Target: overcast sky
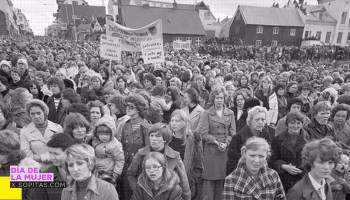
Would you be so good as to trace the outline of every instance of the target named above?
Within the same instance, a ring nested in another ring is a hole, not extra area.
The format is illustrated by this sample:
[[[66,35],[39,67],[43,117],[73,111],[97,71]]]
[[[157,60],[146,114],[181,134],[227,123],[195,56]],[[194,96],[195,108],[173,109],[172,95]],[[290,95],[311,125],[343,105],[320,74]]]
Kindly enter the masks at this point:
[[[26,16],[35,35],[44,35],[44,29],[54,21],[53,13],[57,12],[57,7],[56,0],[12,0],[14,7],[22,9],[23,12]],[[233,16],[236,10],[238,5],[247,5],[264,6],[269,7],[275,2],[279,3],[280,7],[283,7],[289,0],[204,0],[204,2],[210,6],[212,12],[216,18],[224,19],[226,16],[231,17]],[[103,0],[85,0],[90,5],[102,5]],[[176,0],[177,3],[194,4],[195,0]],[[317,5],[317,0],[305,0],[310,5]],[[169,2],[173,2],[173,0],[159,0],[157,1]],[[109,0],[104,0],[106,6]],[[200,0],[196,1],[200,3]]]

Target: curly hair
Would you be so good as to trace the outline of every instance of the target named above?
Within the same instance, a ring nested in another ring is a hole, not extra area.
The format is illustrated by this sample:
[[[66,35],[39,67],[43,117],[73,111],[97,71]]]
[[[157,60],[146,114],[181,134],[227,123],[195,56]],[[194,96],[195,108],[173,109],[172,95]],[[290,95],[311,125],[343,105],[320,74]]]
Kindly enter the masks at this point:
[[[27,115],[30,116],[30,109],[33,107],[37,107],[41,108],[41,109],[46,117],[47,117],[49,113],[49,109],[47,105],[41,100],[37,99],[33,99],[29,101],[28,101],[25,106]]]
[[[87,107],[89,108],[89,112],[93,107],[98,107],[100,109],[101,117],[105,116],[104,115],[104,111],[103,106],[104,106],[102,102],[98,100],[94,100],[96,101],[91,101],[87,103]]]
[[[214,101],[215,97],[221,93],[225,94],[224,95],[224,101],[226,100],[227,94],[227,93],[224,87],[218,86],[220,87],[214,87],[210,93],[209,98],[209,102],[211,102],[214,106]]]
[[[60,79],[60,78],[53,76],[54,77],[50,77],[47,81],[47,87],[50,88],[50,86],[55,85],[59,85],[57,86],[61,89],[59,90],[62,91],[65,89],[65,85],[63,81],[63,80]]]
[[[333,161],[336,163],[339,161],[340,157],[340,149],[336,144],[335,142],[328,138],[322,138],[324,139],[316,140],[312,141],[306,144],[305,145],[302,152],[302,166],[308,171],[310,171],[314,164],[314,161],[318,158],[320,158],[322,162],[323,161]]]
[[[265,115],[265,124],[268,116],[268,112],[266,108],[261,106],[256,106],[252,108],[248,111],[248,116],[246,120],[248,126],[251,126],[252,120],[253,122],[253,117],[260,113],[264,113]]]
[[[116,94],[114,95],[108,99],[108,104],[114,104],[119,111],[121,115],[125,115],[126,113],[126,100],[123,96],[119,94]]]
[[[152,83],[153,86],[157,85],[156,84],[156,78],[153,74],[149,73],[145,73],[143,76],[143,81],[148,80]]]
[[[334,119],[334,115],[335,116],[337,112],[342,111],[346,111],[347,113],[346,121],[347,120],[348,120],[350,116],[350,106],[346,104],[342,103],[343,104],[338,104],[332,108],[331,113],[331,118]]]
[[[139,116],[142,118],[144,118],[146,113],[147,107],[148,109],[147,103],[144,97],[143,97],[139,94],[131,94],[125,98],[125,102],[134,104],[139,113]]]

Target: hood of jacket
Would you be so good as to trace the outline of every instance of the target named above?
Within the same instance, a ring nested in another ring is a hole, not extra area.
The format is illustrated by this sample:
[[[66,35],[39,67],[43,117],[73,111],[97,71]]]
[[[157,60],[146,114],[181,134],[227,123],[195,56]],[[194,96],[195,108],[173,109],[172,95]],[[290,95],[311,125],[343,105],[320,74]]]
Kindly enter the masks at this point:
[[[180,183],[180,180],[177,174],[173,170],[169,170],[167,174],[167,177],[168,181],[162,185],[160,190],[156,196],[168,191],[171,191],[174,187]],[[149,181],[147,177],[143,177],[142,175],[138,177],[138,182],[137,184],[141,186],[150,196],[155,197],[153,194],[152,190],[148,183],[149,183]]]
[[[98,138],[97,135],[97,128],[102,125],[104,125],[108,127],[111,131],[112,133],[112,137],[110,139],[112,140],[113,137],[115,137],[117,131],[116,130],[115,122],[114,121],[113,117],[109,116],[110,115],[106,115],[104,116],[96,122],[96,125],[95,123],[93,134],[94,132],[94,136]]]

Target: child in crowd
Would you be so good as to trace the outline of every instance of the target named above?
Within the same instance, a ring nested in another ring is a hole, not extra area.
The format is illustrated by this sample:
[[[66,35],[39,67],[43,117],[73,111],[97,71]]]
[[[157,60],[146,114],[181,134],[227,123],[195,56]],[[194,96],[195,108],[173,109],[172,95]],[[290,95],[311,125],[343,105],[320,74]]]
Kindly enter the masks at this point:
[[[166,88],[164,85],[156,85],[152,92],[151,101],[151,107],[152,107],[157,111],[159,115],[163,117],[164,113],[164,111],[168,111],[173,103],[173,101],[172,100],[167,103],[166,102],[165,100]]]
[[[110,183],[115,184],[116,180],[121,173],[125,162],[124,158],[124,154],[123,150],[122,145],[115,137],[116,133],[116,129],[114,121],[111,116],[106,115],[97,122],[95,126],[94,133],[95,138],[92,143],[93,148],[94,147],[96,155],[96,159],[95,176]]]
[[[350,193],[350,184],[349,167],[349,158],[346,154],[341,154],[340,156],[340,160],[336,165],[331,174],[330,180],[330,184],[332,189],[332,195],[334,200],[345,200],[347,195],[345,194]]]

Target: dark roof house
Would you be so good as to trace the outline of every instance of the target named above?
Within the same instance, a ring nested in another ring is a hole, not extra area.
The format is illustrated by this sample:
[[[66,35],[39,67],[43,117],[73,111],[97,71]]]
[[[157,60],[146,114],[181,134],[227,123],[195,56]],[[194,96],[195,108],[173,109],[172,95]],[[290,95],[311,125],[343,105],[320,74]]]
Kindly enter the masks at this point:
[[[74,15],[78,18],[82,18],[84,17],[87,21],[91,22],[93,18],[100,17],[106,17],[106,14],[105,7],[101,6],[96,6],[78,5],[66,4],[62,4],[58,14],[59,20],[63,23],[73,23],[73,15]]]

